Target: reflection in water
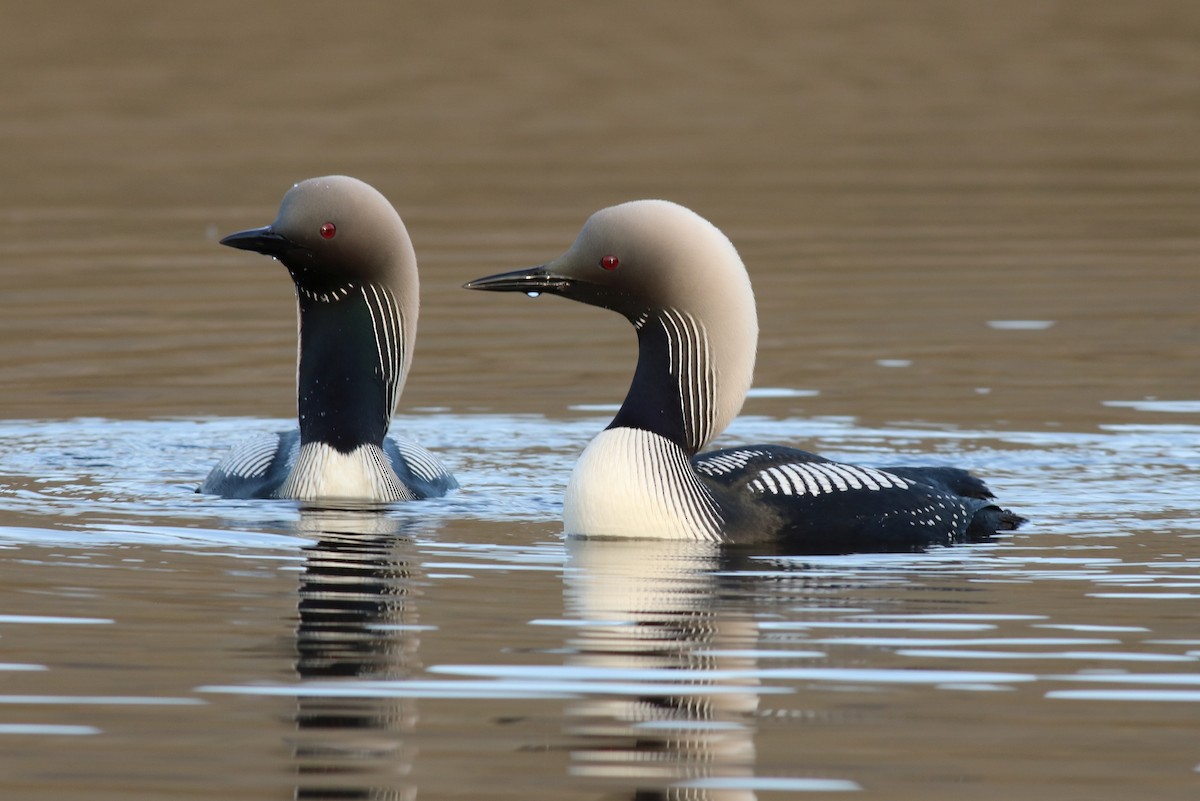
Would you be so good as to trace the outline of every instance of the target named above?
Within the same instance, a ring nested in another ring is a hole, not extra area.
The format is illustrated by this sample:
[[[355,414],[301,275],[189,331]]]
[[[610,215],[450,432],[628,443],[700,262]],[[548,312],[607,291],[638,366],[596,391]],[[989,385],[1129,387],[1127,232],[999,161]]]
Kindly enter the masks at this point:
[[[418,669],[419,630],[416,626],[412,541],[404,536],[404,521],[371,511],[305,509],[297,527],[319,539],[309,548],[299,591],[296,670],[301,679],[372,677],[393,679],[407,677]],[[297,735],[293,749],[298,776],[297,799],[415,799],[416,786],[406,786],[403,777],[410,772],[417,750],[405,737],[414,731],[417,717],[416,700],[300,696],[296,714]]]
[[[720,548],[709,543],[573,541],[566,590],[568,614],[583,621],[574,643],[574,665],[662,684],[662,692],[629,697],[591,697],[567,710],[571,735],[578,741],[572,752],[572,772],[579,776],[633,780],[637,786],[633,799],[713,799],[743,801],[756,795],[736,780],[752,778],[755,758],[753,719],[758,705],[758,680],[750,676],[756,660],[748,654],[757,640],[756,624],[750,612],[720,598],[716,572],[723,565]],[[734,789],[708,790],[689,785],[712,779],[727,779]]]

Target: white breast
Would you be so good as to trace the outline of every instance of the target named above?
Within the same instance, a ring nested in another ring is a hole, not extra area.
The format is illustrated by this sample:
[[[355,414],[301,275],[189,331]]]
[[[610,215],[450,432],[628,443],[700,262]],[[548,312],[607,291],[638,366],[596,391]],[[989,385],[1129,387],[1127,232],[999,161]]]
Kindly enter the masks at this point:
[[[302,500],[324,500],[335,499],[365,501],[382,501],[412,500],[415,496],[399,480],[382,449],[375,445],[363,445],[346,455],[323,443],[316,442],[301,446],[290,473],[276,493],[278,497]]]
[[[715,501],[696,475],[686,454],[677,446],[659,435],[637,429],[617,428],[603,431],[587,446],[576,465],[568,485],[564,505],[564,528],[568,535],[596,537],[720,540],[721,520]]]

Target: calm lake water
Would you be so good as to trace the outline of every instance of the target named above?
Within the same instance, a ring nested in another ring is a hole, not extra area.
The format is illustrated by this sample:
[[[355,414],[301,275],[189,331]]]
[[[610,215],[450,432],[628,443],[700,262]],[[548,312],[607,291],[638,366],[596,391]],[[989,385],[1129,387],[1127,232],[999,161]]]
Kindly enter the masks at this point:
[[[31,4],[6,12],[0,54],[0,797],[18,799],[762,799],[827,796],[884,799],[1193,799],[1200,793],[1200,103],[1200,11],[1184,3],[618,3],[236,4],[219,1],[191,7],[144,2]],[[634,337],[620,317],[558,300],[462,292],[464,280],[557,256],[593,209],[647,195],[673,198],[711,219],[739,245],[757,291],[762,331],[754,396],[718,445],[779,441],[865,464],[905,462],[969,466],[1032,523],[993,543],[909,555],[806,557],[655,543],[576,543],[561,539],[561,495],[576,455],[616,408],[633,370]],[[292,286],[277,264],[216,246],[221,234],[269,222],[291,182],[337,171],[373,182],[405,216],[422,265],[422,313],[416,359],[394,427],[444,456],[464,488],[446,499],[371,510],[328,510],[200,497],[192,491],[224,451],[247,434],[287,426],[294,411],[295,328]]]

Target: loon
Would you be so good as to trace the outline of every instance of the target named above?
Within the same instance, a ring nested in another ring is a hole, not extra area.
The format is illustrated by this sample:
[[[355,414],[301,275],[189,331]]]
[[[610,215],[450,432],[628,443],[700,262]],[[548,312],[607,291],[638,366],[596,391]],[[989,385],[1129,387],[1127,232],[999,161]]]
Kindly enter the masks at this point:
[[[268,226],[233,233],[221,239],[221,244],[274,257],[286,267],[295,285],[298,305],[298,430],[264,434],[235,447],[210,473],[197,491],[232,498],[275,498],[377,502],[410,500],[442,496],[459,485],[439,459],[419,445],[399,437],[386,437],[390,421],[410,367],[418,317],[418,278],[415,254],[404,224],[388,200],[370,185],[349,176],[327,176],[298,182],[285,194],[276,220]]]
[[[543,265],[468,281],[467,289],[548,293],[619,312],[633,324],[638,336],[638,360],[630,388],[612,423],[586,446],[571,475],[564,499],[564,532],[569,536],[608,538],[655,538],[785,546],[791,553],[830,554],[921,550],[930,546],[983,540],[1018,526],[1024,519],[997,506],[985,483],[961,469],[944,467],[873,468],[835,462],[805,451],[778,445],[756,445],[699,452],[738,415],[752,380],[758,333],[756,306],[748,274],[733,244],[717,227],[689,209],[665,200],[638,200],[603,209],[588,218],[573,245],[563,255]]]

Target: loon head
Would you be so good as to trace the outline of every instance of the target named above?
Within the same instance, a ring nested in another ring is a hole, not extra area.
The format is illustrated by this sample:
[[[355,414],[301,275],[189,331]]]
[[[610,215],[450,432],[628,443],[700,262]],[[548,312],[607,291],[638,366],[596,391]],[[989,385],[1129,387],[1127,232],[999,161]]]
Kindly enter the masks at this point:
[[[418,316],[419,292],[416,257],[406,227],[389,201],[377,190],[356,178],[328,175],[296,183],[284,196],[277,217],[272,224],[223,237],[220,244],[270,255],[286,267],[295,285],[299,308],[298,401],[302,442],[321,441],[347,451],[364,443],[381,443],[410,366]]]
[[[739,411],[752,380],[758,329],[754,297],[745,267],[730,240],[710,222],[683,206],[665,200],[638,200],[603,209],[589,217],[572,246],[561,256],[541,266],[480,278],[465,285],[471,289],[554,294],[622,313],[639,331],[639,364],[630,391],[613,425],[645,428],[671,438],[693,453],[726,427]]]
[[[412,244],[403,222],[389,201],[378,191],[364,182],[347,176],[326,176],[298,182],[285,194],[275,221],[267,226],[234,233],[222,239],[220,244],[273,256],[287,268],[300,295],[322,302],[338,300],[362,285],[373,284],[393,287],[401,297],[415,300],[418,295],[416,259]]]

